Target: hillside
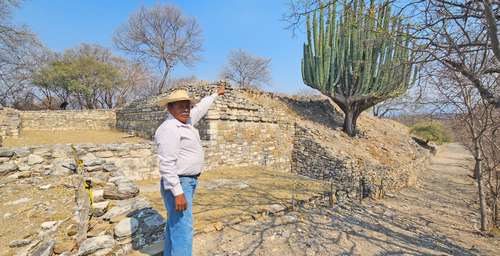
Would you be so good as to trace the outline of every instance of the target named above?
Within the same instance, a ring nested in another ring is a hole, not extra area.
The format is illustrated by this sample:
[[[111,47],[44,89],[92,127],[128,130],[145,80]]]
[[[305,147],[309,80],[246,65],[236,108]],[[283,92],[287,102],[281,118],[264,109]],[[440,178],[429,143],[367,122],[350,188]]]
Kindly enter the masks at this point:
[[[367,177],[367,182],[371,184],[373,192],[371,197],[382,197],[388,187],[393,192],[404,187],[414,185],[418,172],[424,168],[429,156],[429,151],[417,145],[410,136],[408,127],[393,120],[383,119],[362,114],[358,121],[359,134],[354,138],[349,137],[342,131],[343,115],[333,103],[325,96],[307,97],[294,97],[282,96],[250,90],[243,90],[244,97],[265,108],[274,111],[278,115],[286,112],[286,119],[295,122],[296,128],[296,139],[294,147],[299,148],[298,153],[302,147],[306,151],[304,155],[294,155],[307,166],[313,167],[297,173],[318,178],[335,179],[340,173],[327,165],[316,165],[310,158],[330,158],[334,160],[335,167],[342,165],[345,171],[359,172],[350,176]],[[324,173],[326,169],[329,173]]]

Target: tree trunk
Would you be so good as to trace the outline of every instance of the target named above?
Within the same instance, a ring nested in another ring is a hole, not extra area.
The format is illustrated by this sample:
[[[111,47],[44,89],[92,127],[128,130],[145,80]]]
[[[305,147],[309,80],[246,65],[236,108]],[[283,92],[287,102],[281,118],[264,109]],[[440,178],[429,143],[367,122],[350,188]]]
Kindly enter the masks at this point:
[[[478,189],[480,208],[480,215],[481,231],[486,231],[487,225],[487,220],[485,193],[483,189],[482,178],[482,173],[481,175],[482,168],[481,164],[482,158],[481,149],[480,151],[479,143],[476,138],[474,143],[475,163],[474,172],[476,177]]]
[[[355,108],[351,109],[348,108],[345,112],[345,115],[343,127],[343,131],[349,135],[350,137],[354,137],[356,134],[357,120],[359,116],[360,112],[356,106]]]
[[[497,202],[498,200],[495,195],[492,201],[492,225],[494,228],[498,228],[497,222],[498,220],[498,206]]]
[[[162,78],[160,82],[158,90],[158,94],[164,93],[163,92],[164,88],[166,87],[166,83],[170,69],[166,68],[164,72],[163,73]]]

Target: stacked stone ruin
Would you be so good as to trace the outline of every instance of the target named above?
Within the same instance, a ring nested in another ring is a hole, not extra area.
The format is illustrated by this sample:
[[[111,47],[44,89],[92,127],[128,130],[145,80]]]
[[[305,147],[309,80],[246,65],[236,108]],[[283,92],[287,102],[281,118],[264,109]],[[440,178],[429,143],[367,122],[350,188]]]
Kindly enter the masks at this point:
[[[77,255],[105,255],[112,252],[118,255],[125,255],[133,249],[137,249],[161,239],[163,232],[164,221],[161,215],[150,207],[150,203],[144,198],[139,195],[139,189],[127,175],[133,173],[146,158],[151,157],[149,153],[141,152],[145,145],[79,145],[75,147],[76,152],[68,145],[57,145],[49,147],[39,147],[8,149],[0,149],[0,168],[1,186],[7,189],[12,185],[19,185],[28,183],[38,187],[40,191],[50,192],[53,187],[61,186],[61,182],[57,184],[46,183],[49,177],[61,177],[68,189],[76,190],[83,189],[71,186],[76,175],[75,155],[83,161],[83,171],[85,179],[90,180],[93,204],[91,208],[92,216],[89,226],[89,231],[83,236],[87,238],[82,241],[77,251]],[[42,223],[37,236],[11,241],[9,246],[14,249],[18,248],[18,255],[49,255],[41,252],[52,252],[56,254],[67,255],[73,250],[76,244],[75,237],[79,224],[78,217],[79,213],[76,205],[69,205],[75,209],[73,216],[64,220],[55,220]],[[116,157],[132,160],[137,159],[128,165],[116,164]],[[68,237],[60,237],[55,238],[54,234],[62,229]]]
[[[206,171],[223,166],[260,166],[325,180],[332,183],[332,193],[338,201],[368,196],[379,197],[386,191],[394,191],[413,183],[419,168],[425,164],[425,152],[412,142],[408,141],[409,150],[415,151],[416,161],[407,166],[388,167],[370,163],[362,163],[351,157],[338,154],[324,143],[323,130],[293,118],[282,109],[267,107],[258,100],[263,93],[228,87],[225,96],[219,97],[203,120],[197,125],[205,150]],[[85,240],[76,251],[78,255],[104,255],[111,252],[123,255],[132,250],[161,239],[163,219],[140,194],[133,181],[154,178],[158,178],[158,162],[155,145],[153,141],[139,144],[75,145],[77,156],[83,160],[85,170],[94,185],[94,229],[90,229]],[[151,139],[156,129],[167,116],[165,109],[158,106],[157,102],[170,92],[162,95],[132,102],[120,109],[105,111],[54,111],[24,112],[6,108],[0,110],[0,136],[16,136],[24,130],[35,129],[52,130],[57,128],[62,120],[70,127],[79,127],[85,129],[117,129]],[[74,176],[75,164],[74,155],[70,145],[53,145],[0,149],[0,187],[19,182],[34,181],[54,176],[70,179]],[[20,239],[12,242],[11,246],[28,255],[44,255],[40,252],[49,251],[68,256],[70,251],[75,254],[75,248],[50,239],[50,234],[64,223],[60,219],[41,227],[40,236],[26,241]],[[286,97],[280,97],[270,93],[264,93],[266,97],[283,102],[292,108],[297,107],[310,110],[315,122],[332,128],[339,115],[329,101],[317,100],[293,101]],[[198,99],[216,91],[216,83],[202,82],[185,87]],[[66,227],[68,236],[74,235],[70,227]]]

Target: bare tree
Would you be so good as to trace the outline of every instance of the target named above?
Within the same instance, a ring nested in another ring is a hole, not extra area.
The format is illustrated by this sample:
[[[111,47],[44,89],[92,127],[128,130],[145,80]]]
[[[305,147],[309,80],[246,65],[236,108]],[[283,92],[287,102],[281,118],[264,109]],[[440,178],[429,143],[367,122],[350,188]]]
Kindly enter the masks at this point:
[[[270,67],[271,59],[257,56],[255,56],[241,49],[239,49],[230,51],[228,58],[228,62],[222,71],[220,76],[225,79],[232,81],[240,87],[259,87],[264,84],[269,84],[271,80],[271,74]]]
[[[500,109],[500,90],[485,84],[482,78],[500,75],[500,48],[498,44],[498,37],[497,28],[500,15],[500,2],[487,0],[468,0],[464,1],[430,0],[426,1],[414,0],[412,6],[416,15],[413,18],[416,25],[414,35],[421,43],[420,51],[428,55],[426,61],[436,61],[452,71],[460,72],[479,92],[481,97],[494,106]],[[476,52],[480,53],[479,58],[469,59],[468,54]]]
[[[0,0],[0,104],[24,108],[31,103],[33,96],[30,85],[30,78],[32,73],[40,63],[46,55],[47,51],[37,39],[35,35],[26,28],[14,25],[11,21],[12,10],[20,6],[21,1],[15,0]]]
[[[134,56],[141,61],[145,61],[159,68],[161,75],[158,87],[158,93],[162,93],[165,89],[169,74],[179,62],[186,66],[191,66],[200,58],[199,54],[202,49],[202,39],[201,30],[195,18],[187,17],[182,14],[181,10],[174,6],[158,4],[149,8],[143,7],[129,17],[128,21],[116,30],[113,39],[115,46],[119,49]]]
[[[454,131],[462,131],[462,135],[456,137],[459,141],[469,148],[474,158],[474,162],[473,177],[477,183],[478,191],[481,231],[486,231],[488,226],[488,213],[487,209],[488,205],[494,206],[498,200],[498,190],[494,189],[498,184],[498,176],[491,176],[496,174],[497,164],[489,168],[485,160],[487,154],[490,163],[496,163],[500,159],[493,159],[496,155],[487,153],[486,147],[490,147],[494,145],[490,143],[492,132],[498,130],[500,121],[491,114],[495,112],[495,107],[482,97],[479,91],[476,87],[472,86],[470,80],[460,72],[451,70],[444,66],[439,67],[433,66],[425,71],[428,76],[427,82],[433,84],[435,89],[435,108],[439,111],[449,114],[454,114],[457,119],[457,122]],[[497,88],[500,84],[498,78],[493,78],[485,77],[481,82],[491,88]],[[482,58],[482,54],[476,52],[468,55],[469,59]],[[495,199],[487,201],[487,197],[492,197]],[[490,187],[489,191],[485,188]]]

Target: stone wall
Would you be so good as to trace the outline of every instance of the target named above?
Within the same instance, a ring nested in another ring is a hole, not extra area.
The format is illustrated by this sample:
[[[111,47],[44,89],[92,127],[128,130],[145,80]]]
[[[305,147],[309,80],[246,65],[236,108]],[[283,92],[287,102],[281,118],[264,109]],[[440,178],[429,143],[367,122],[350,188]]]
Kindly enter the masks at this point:
[[[333,195],[338,201],[342,201],[346,199],[353,199],[369,197],[374,198],[382,198],[385,194],[397,191],[405,187],[415,185],[418,171],[425,167],[430,153],[422,148],[412,141],[407,141],[413,147],[418,158],[411,162],[400,166],[388,166],[362,159],[352,157],[348,155],[342,155],[334,153],[317,139],[318,132],[312,129],[298,125],[296,124],[294,138],[294,146],[292,154],[292,172],[302,175],[331,182]]]
[[[144,144],[106,144],[102,145],[86,144],[76,145],[75,148],[78,155],[83,161],[85,165],[92,166],[101,166],[105,164],[113,164],[130,179],[137,180],[158,177],[158,161],[155,148],[151,142]],[[39,172],[47,175],[52,173],[56,175],[68,174],[68,169],[74,162],[74,154],[71,145],[48,145],[41,146],[14,148],[4,148],[0,153],[0,166],[15,165],[15,169],[21,171],[28,171]],[[4,152],[13,152],[10,155]],[[14,158],[10,157],[13,153]]]
[[[227,121],[211,121],[209,132],[210,139],[204,143],[206,146],[206,159],[207,169],[212,169],[221,166],[241,167],[242,166],[264,166],[286,171],[290,171],[292,145],[293,125],[282,123],[269,123],[249,122]]]
[[[275,110],[270,110],[247,100],[240,90],[227,87],[225,95],[218,98],[209,110],[206,116],[197,124],[205,151],[206,170],[208,170],[221,166],[267,166],[284,170],[290,171],[293,129],[293,123],[286,119],[285,114]],[[117,128],[123,131],[134,133],[149,139],[153,137],[157,128],[167,116],[167,112],[156,105],[156,102],[170,93],[168,92],[163,95],[145,100],[135,101],[121,109],[117,110]],[[187,87],[191,94],[199,99],[215,91],[216,84],[203,83],[195,86]]]
[[[112,255],[127,255],[134,249],[138,250],[146,245],[163,240],[164,219],[140,193],[139,188],[129,178],[142,177],[145,172],[150,173],[146,168],[158,168],[148,145],[123,144],[121,145],[76,145],[76,152],[83,162],[82,168],[84,177],[77,170],[72,148],[68,145],[61,145],[41,147],[0,149],[0,188],[4,191],[14,191],[22,187],[32,192],[32,196],[20,200],[28,200],[34,207],[29,210],[40,209],[37,213],[49,220],[42,223],[35,223],[41,219],[30,219],[31,230],[29,235],[23,234],[16,240],[10,241],[8,255],[52,255],[52,253],[60,255]],[[92,188],[92,194],[88,193],[80,184],[84,180],[89,180]],[[44,200],[47,194],[58,193],[54,200]],[[80,232],[82,238],[81,245],[77,243]],[[91,207],[88,198],[91,194],[93,202]],[[7,213],[3,218],[10,218]],[[61,193],[61,189],[67,193]],[[90,212],[92,217],[88,218]]]
[[[21,129],[24,130],[99,130],[106,130],[115,128],[116,122],[116,116],[114,110],[52,110],[48,111],[18,111],[21,119]]]
[[[4,138],[10,136],[14,137],[18,136],[19,132],[20,122],[20,118],[18,113],[19,112],[15,110],[10,108],[6,108],[0,107],[0,147],[2,146],[2,142]]]

